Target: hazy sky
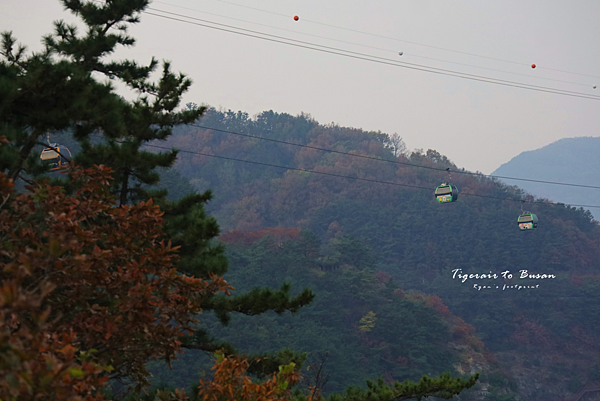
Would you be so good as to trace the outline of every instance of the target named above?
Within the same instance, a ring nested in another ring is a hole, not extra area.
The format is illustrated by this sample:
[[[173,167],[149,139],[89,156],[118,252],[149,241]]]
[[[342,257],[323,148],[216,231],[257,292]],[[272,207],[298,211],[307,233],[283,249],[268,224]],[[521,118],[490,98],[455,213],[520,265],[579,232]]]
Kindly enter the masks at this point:
[[[465,169],[489,173],[523,151],[537,149],[561,138],[583,136],[599,136],[600,101],[524,90],[374,63],[267,41],[143,14],[142,22],[129,31],[138,40],[135,48],[119,51],[116,56],[147,63],[152,56],[172,61],[174,69],[190,76],[195,83],[184,100],[255,114],[270,109],[291,114],[308,113],[320,122],[400,134],[409,148],[435,149]],[[600,22],[600,2],[596,0],[574,2],[541,0],[532,1],[324,0],[227,0],[166,0],[152,2],[152,8],[289,38],[390,59],[599,96],[600,79],[584,75],[600,76]],[[19,40],[33,49],[39,49],[41,36],[52,31],[52,20],[76,21],[56,0],[3,0],[0,4],[0,31],[12,30]],[[512,63],[467,55],[460,52],[506,60]],[[477,67],[506,71],[524,76],[489,70]],[[530,69],[531,62],[539,67]],[[561,70],[585,75],[554,71]]]

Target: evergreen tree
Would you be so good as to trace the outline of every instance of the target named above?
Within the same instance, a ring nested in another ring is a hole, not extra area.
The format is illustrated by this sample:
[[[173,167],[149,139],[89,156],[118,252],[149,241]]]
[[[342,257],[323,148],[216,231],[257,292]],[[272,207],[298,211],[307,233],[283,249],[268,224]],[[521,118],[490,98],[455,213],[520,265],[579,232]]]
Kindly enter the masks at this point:
[[[81,17],[87,28],[85,35],[80,35],[76,26],[57,21],[54,33],[45,37],[43,51],[27,55],[25,46],[15,47],[16,41],[10,32],[3,33],[0,63],[0,134],[9,140],[0,147],[0,170],[6,171],[12,180],[24,173],[35,178],[48,169],[40,164],[35,148],[46,134],[69,129],[82,148],[74,160],[85,167],[95,164],[104,164],[113,170],[112,192],[117,195],[120,205],[153,197],[165,212],[165,230],[176,246],[180,246],[181,261],[177,266],[179,272],[206,278],[226,273],[227,263],[222,246],[212,244],[212,239],[220,233],[215,219],[206,215],[204,207],[211,197],[210,192],[189,195],[177,202],[165,200],[166,191],[148,191],[146,186],[158,183],[159,175],[154,169],[171,167],[177,157],[177,151],[158,153],[143,150],[142,146],[156,140],[164,140],[171,134],[172,126],[194,122],[205,110],[192,106],[176,111],[191,82],[185,75],[172,73],[169,62],[164,62],[162,75],[158,83],[150,82],[149,77],[159,64],[154,58],[147,67],[130,60],[114,61],[106,60],[118,46],[132,46],[136,41],[126,33],[128,26],[138,22],[140,14],[149,4],[149,0],[114,0],[101,3],[78,0],[61,0],[66,9]],[[257,289],[239,296],[209,299],[203,306],[204,310],[214,310],[223,322],[227,322],[231,311],[254,316],[272,309],[277,312],[294,311],[313,300],[313,292],[306,290],[296,297],[290,297],[288,283],[281,290]],[[233,352],[233,348],[211,339],[201,328],[184,343],[189,347],[212,351],[223,346]],[[119,81],[138,94],[136,100],[128,101],[114,92],[112,82],[101,83],[93,77],[98,72],[113,81]],[[93,143],[92,138],[98,136],[103,139],[100,143]]]
[[[208,191],[203,194],[190,194],[178,201],[161,201],[161,209],[165,211],[165,230],[176,246],[180,246],[180,254],[181,260],[177,266],[179,272],[201,278],[208,278],[212,275],[222,275],[226,273],[228,264],[223,244],[214,244],[212,239],[219,235],[219,227],[215,219],[206,215],[204,204],[210,200],[212,192]],[[313,292],[305,288],[297,297],[291,297],[290,293],[291,285],[285,282],[279,291],[266,288],[256,288],[242,295],[210,297],[203,305],[203,309],[208,311],[213,310],[225,326],[229,321],[231,313],[240,313],[251,316],[261,314],[271,310],[281,314],[287,311],[296,312],[301,307],[310,303],[314,297]],[[225,348],[230,352],[235,352],[234,348],[228,344],[216,341],[203,330],[199,329],[183,343],[185,347],[210,351],[215,351],[221,348]],[[251,369],[259,371],[263,368],[252,365]],[[279,360],[274,354],[270,359]]]
[[[126,34],[128,25],[139,22],[139,15],[149,4],[149,0],[120,0],[98,4],[92,1],[63,0],[64,7],[82,18],[87,28],[85,35],[79,35],[77,27],[61,21],[56,22],[54,33],[44,38],[44,51],[27,56],[25,47],[20,46],[15,50],[16,41],[10,32],[3,33],[1,54],[0,117],[3,122],[0,133],[8,138],[11,144],[3,150],[1,167],[14,179],[22,171],[35,175],[42,171],[32,151],[45,134],[69,128],[82,144],[82,150],[75,160],[85,166],[104,164],[114,169],[114,191],[123,205],[130,199],[140,200],[146,196],[141,184],[151,185],[158,183],[159,177],[153,170],[157,167],[170,167],[176,159],[177,152],[154,153],[140,148],[152,140],[164,140],[170,135],[173,126],[193,122],[203,113],[204,108],[190,108],[175,112],[182,96],[192,84],[183,74],[172,73],[169,62],[164,62],[162,76],[156,84],[148,79],[159,63],[153,58],[146,67],[129,60],[115,61],[106,59],[120,46],[133,46],[136,40]],[[127,88],[137,93],[137,99],[130,102],[117,95],[112,87],[115,80],[124,83]],[[93,146],[90,142],[90,135],[102,135],[104,142]],[[109,82],[102,83],[93,77],[94,72],[109,78]]]
[[[466,388],[472,387],[476,382],[479,376],[478,374],[473,375],[466,379],[458,378],[454,378],[448,373],[444,373],[438,378],[431,378],[425,375],[416,383],[408,381],[402,382],[395,382],[391,386],[386,384],[383,379],[367,382],[367,389],[363,389],[358,387],[349,387],[344,394],[335,394],[326,399],[329,401],[400,401],[410,399],[415,399],[419,401],[426,397],[430,396],[447,399],[452,398]]]
[[[117,132],[101,130],[106,142],[92,146],[89,141],[90,131],[75,130],[75,137],[82,142],[83,148],[76,160],[83,165],[104,164],[114,169],[115,187],[121,206],[131,200],[143,200],[147,195],[140,186],[156,184],[160,176],[153,170],[158,167],[170,167],[176,159],[177,151],[158,153],[140,149],[143,145],[155,140],[164,140],[171,134],[172,126],[194,122],[203,112],[205,108],[190,108],[180,111],[174,111],[179,106],[182,96],[190,87],[191,81],[182,74],[173,73],[168,62],[163,62],[161,79],[156,84],[148,79],[159,63],[153,58],[147,67],[128,60],[118,62],[105,60],[119,45],[132,46],[135,42],[133,38],[127,35],[127,25],[139,22],[139,15],[149,4],[149,0],[124,0],[99,4],[77,0],[63,0],[65,7],[82,18],[88,28],[85,36],[78,36],[75,27],[57,23],[55,35],[46,37],[46,44],[58,57],[68,60],[90,72],[100,72],[112,80],[118,80],[137,93],[137,98],[130,103],[121,98],[122,108],[121,129]]]
[[[11,32],[3,32],[0,53],[0,135],[5,136],[9,142],[0,148],[0,170],[7,172],[10,179],[16,179],[23,172],[34,176],[44,170],[39,164],[38,154],[32,153],[34,148],[46,134],[70,128],[74,128],[79,135],[101,129],[116,136],[125,135],[122,119],[124,104],[119,97],[113,94],[111,84],[98,82],[91,76],[91,72],[78,63],[55,57],[55,52],[47,42],[42,52],[26,55],[26,47],[17,44]],[[64,34],[67,29],[62,21],[56,24],[57,35]]]

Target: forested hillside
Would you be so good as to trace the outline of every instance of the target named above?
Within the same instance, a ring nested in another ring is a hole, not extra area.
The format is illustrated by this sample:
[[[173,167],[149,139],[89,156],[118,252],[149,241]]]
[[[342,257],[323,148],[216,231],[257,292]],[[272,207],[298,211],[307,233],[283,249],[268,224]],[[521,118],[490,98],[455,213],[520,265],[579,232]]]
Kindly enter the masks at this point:
[[[342,236],[323,244],[310,232],[297,229],[270,229],[252,232],[230,231],[222,236],[231,265],[227,276],[230,283],[237,283],[235,291],[245,292],[256,287],[279,287],[283,281],[312,289],[316,295],[315,301],[294,315],[280,316],[274,313],[258,317],[235,316],[226,328],[209,315],[200,320],[210,333],[226,340],[241,350],[263,354],[284,349],[307,353],[307,381],[315,380],[315,374],[321,367],[324,393],[341,392],[348,386],[364,386],[364,378],[375,379],[382,376],[388,382],[395,380],[418,380],[423,374],[435,376],[447,371],[463,374],[487,371],[476,387],[463,393],[469,399],[476,399],[482,388],[502,395],[511,384],[502,375],[481,341],[475,335],[474,328],[452,314],[438,297],[415,291],[404,292],[388,274],[374,270],[375,255],[363,241],[350,236]],[[187,351],[174,365],[173,371],[162,369],[154,370],[156,383],[188,385],[196,373],[207,369],[211,358]]]
[[[394,378],[411,376],[411,371],[396,358],[408,357],[399,350],[416,345],[402,342],[413,334],[399,335],[395,341],[391,333],[407,325],[394,315],[407,306],[406,300],[393,298],[393,289],[422,291],[425,297],[438,296],[449,311],[475,327],[477,333],[519,396],[533,400],[566,398],[598,375],[600,356],[600,275],[600,228],[587,211],[528,197],[521,190],[478,175],[463,174],[450,160],[433,150],[408,154],[395,151],[403,146],[386,134],[317,123],[307,115],[293,116],[267,111],[251,119],[246,113],[210,110],[197,124],[211,129],[190,126],[177,130],[166,144],[190,152],[205,154],[181,153],[176,168],[198,192],[211,189],[215,196],[208,208],[221,224],[224,240],[236,233],[240,238],[268,227],[283,229],[301,229],[312,234],[320,244],[319,256],[312,265],[299,263],[289,245],[273,249],[262,243],[238,252],[230,248],[231,276],[268,283],[272,277],[312,283],[318,302],[307,310],[305,319],[317,319],[319,301],[341,310],[339,317],[352,316],[350,323],[334,328],[342,344],[366,340],[359,335],[357,323],[371,311],[378,317],[373,333],[385,343],[378,352],[398,346],[388,370]],[[298,341],[298,349],[313,352],[339,348],[329,336],[315,334],[316,326],[290,327],[289,338],[316,338],[313,345]],[[435,187],[449,178],[445,169],[450,167],[451,179],[461,190],[458,202],[438,205],[433,196]],[[539,215],[539,229],[520,233],[516,221],[522,207]],[[246,137],[217,130],[222,130],[378,158],[374,160]],[[259,334],[255,339],[241,341],[240,347],[262,350],[265,345]],[[360,361],[363,350],[353,347],[342,353],[347,361]],[[423,373],[429,368],[425,349],[412,365]],[[436,344],[426,336],[438,331],[433,320],[424,327],[423,343]],[[206,154],[288,167],[287,169],[214,158]],[[497,274],[499,278],[477,279],[468,277],[464,283],[458,274]],[[394,185],[311,173],[312,171],[398,184]],[[348,291],[363,300],[355,306],[344,298]],[[347,240],[355,242],[342,252],[334,245]],[[259,323],[268,334],[280,324]],[[520,278],[522,269],[539,278]],[[362,274],[365,284],[350,284]],[[501,273],[513,274],[512,280],[502,278]],[[355,330],[353,335],[344,336],[343,330]],[[448,365],[457,362],[447,355]]]

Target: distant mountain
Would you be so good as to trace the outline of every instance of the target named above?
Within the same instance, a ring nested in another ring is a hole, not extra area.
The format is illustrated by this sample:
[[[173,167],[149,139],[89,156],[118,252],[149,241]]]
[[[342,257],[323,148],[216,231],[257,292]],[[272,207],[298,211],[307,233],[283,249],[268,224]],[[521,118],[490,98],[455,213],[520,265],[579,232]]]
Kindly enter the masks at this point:
[[[600,137],[579,137],[562,139],[536,150],[523,152],[494,171],[492,175],[512,177],[587,185],[600,186]],[[558,202],[569,204],[600,205],[600,190],[596,189],[546,184],[534,182],[500,179],[508,185],[515,185],[536,196]],[[590,211],[598,220],[600,217],[600,209],[591,207]]]

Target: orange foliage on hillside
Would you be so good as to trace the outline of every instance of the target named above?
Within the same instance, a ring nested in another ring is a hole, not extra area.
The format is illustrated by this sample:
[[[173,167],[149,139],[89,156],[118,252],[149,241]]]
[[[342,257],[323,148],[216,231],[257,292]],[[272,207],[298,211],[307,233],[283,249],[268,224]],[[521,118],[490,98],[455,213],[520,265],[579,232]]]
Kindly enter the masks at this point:
[[[426,304],[431,307],[432,307],[442,314],[442,315],[449,316],[451,315],[449,308],[445,305],[443,303],[440,297],[439,297],[435,295],[429,295],[426,300]]]
[[[550,331],[542,325],[533,321],[527,320],[523,317],[518,317],[514,319],[519,325],[511,337],[511,340],[518,343],[538,346],[543,347],[551,347],[555,342],[552,340]]]
[[[287,240],[298,240],[300,237],[300,228],[271,228],[269,227],[264,229],[252,231],[234,230],[229,231],[219,236],[219,240],[226,244],[239,244],[248,246],[266,237],[270,237],[274,239],[277,244],[281,244]]]

